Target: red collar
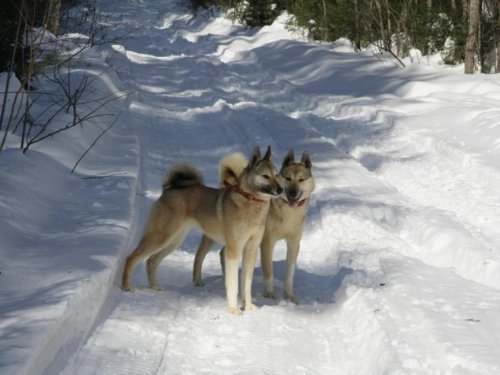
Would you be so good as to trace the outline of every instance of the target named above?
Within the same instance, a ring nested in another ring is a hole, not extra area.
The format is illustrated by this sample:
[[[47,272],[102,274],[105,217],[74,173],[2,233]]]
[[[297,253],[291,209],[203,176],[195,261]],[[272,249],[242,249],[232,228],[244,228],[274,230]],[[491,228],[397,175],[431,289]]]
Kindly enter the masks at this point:
[[[238,193],[245,197],[248,201],[258,202],[262,203],[267,201],[258,198],[254,195],[243,190],[238,186],[236,185],[232,185],[228,182],[224,180],[223,183],[227,190],[229,191]]]
[[[307,199],[307,198],[304,199],[299,201],[295,204],[290,204],[290,202],[289,201],[282,198],[285,203],[290,207],[300,207],[304,205],[306,203]]]

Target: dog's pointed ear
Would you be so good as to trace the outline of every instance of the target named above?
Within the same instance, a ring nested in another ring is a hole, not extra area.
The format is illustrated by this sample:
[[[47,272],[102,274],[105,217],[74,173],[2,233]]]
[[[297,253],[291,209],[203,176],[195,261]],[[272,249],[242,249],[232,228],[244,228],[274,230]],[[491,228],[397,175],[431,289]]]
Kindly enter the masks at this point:
[[[284,159],[282,164],[282,168],[288,167],[287,166],[295,161],[294,152],[294,150],[292,149],[290,149]]]
[[[301,159],[301,163],[305,163],[304,164],[307,169],[311,169],[312,167],[312,163],[310,159],[310,157],[307,151],[304,151]]]
[[[260,159],[261,157],[260,147],[256,146],[253,151],[250,158],[249,162],[249,166],[255,165]]]
[[[271,161],[271,157],[272,153],[271,148],[272,147],[268,146],[266,153],[264,156],[263,160],[270,161]]]

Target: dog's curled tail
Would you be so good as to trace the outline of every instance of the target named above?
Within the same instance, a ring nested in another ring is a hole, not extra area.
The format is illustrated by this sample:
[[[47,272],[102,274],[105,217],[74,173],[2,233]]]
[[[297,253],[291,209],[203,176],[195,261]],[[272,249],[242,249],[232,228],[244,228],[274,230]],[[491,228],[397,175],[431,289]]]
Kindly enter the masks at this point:
[[[241,153],[237,152],[224,157],[220,162],[220,186],[223,187],[224,180],[231,184],[236,184],[238,178],[249,163],[247,157]]]
[[[165,178],[162,185],[163,189],[167,189],[188,187],[203,184],[203,179],[200,173],[193,167],[189,165],[185,164],[178,164],[170,169]]]

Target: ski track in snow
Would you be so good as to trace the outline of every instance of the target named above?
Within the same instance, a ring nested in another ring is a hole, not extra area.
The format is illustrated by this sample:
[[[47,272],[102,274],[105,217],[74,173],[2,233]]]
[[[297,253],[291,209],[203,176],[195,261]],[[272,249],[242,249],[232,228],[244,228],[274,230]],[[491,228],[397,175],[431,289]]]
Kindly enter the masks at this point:
[[[488,329],[500,325],[500,258],[498,254],[500,199],[492,187],[500,185],[500,171],[458,141],[454,144],[419,127],[418,120],[430,102],[436,107],[452,105],[449,97],[404,94],[425,91],[421,88],[398,86],[405,73],[368,55],[364,60],[339,48],[277,39],[277,30],[268,27],[252,37],[242,28],[206,16],[192,17],[179,3],[126,1],[109,17],[117,35],[127,31],[129,36],[113,47],[113,65],[125,89],[136,92],[129,101],[128,122],[134,123],[140,146],[140,179],[130,242],[136,244],[151,205],[158,196],[165,171],[174,161],[188,161],[202,170],[208,184],[216,186],[220,156],[235,151],[249,151],[253,145],[272,146],[277,164],[290,146],[299,154],[307,149],[312,155],[317,186],[304,235],[295,284],[301,305],[263,299],[259,265],[254,280],[254,298],[263,308],[239,317],[227,313],[223,280],[215,251],[207,256],[203,272],[206,285],[201,289],[191,286],[191,269],[199,234],[194,234],[161,264],[159,275],[167,291],[159,293],[148,290],[144,264],[134,272],[135,293],[122,293],[116,283],[83,347],[48,367],[51,373],[74,374],[418,374],[500,374],[500,356],[490,348],[500,348],[500,333]],[[284,246],[281,242],[276,250],[276,286],[278,295],[283,292]],[[101,8],[112,13],[117,2],[111,2]],[[388,87],[381,88],[379,75],[386,77]],[[389,86],[395,95],[384,95]],[[324,69],[336,69],[334,76]],[[122,258],[132,249],[125,249]]]

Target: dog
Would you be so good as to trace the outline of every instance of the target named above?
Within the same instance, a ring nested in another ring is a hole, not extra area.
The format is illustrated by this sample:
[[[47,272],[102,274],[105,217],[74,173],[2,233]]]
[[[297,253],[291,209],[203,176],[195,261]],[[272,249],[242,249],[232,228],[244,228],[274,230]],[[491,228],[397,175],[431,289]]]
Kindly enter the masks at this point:
[[[275,298],[273,280],[273,264],[272,260],[275,243],[279,240],[285,239],[287,243],[285,298],[296,304],[300,301],[294,295],[293,286],[294,276],[298,254],[300,249],[300,243],[304,228],[305,219],[308,209],[310,197],[315,187],[312,171],[312,163],[308,153],[304,152],[300,162],[295,162],[294,151],[290,150],[284,158],[281,169],[278,175],[278,180],[283,189],[282,195],[271,200],[270,207],[266,220],[265,229],[261,244],[261,263],[264,281],[264,297]],[[193,283],[198,286],[203,285],[201,274],[202,264],[206,255],[215,242],[204,235],[196,253],[193,269]],[[236,176],[226,173],[221,173],[221,182],[234,180]],[[224,272],[225,267],[224,262],[224,247],[221,252],[221,264]]]
[[[149,286],[155,290],[163,290],[157,280],[157,268],[163,259],[182,243],[192,228],[197,228],[210,239],[225,246],[226,250],[224,254],[226,294],[229,312],[240,315],[242,311],[238,306],[238,273],[239,263],[242,257],[242,272],[241,293],[244,310],[256,309],[251,297],[251,286],[258,248],[263,236],[271,198],[280,195],[283,191],[277,179],[276,170],[271,160],[271,150],[270,146],[262,159],[260,150],[257,146],[253,151],[247,164],[234,166],[226,160],[221,160],[221,171],[232,175],[234,184],[218,189],[205,186],[199,172],[190,165],[178,165],[172,168],[164,181],[162,194],[153,206],[142,237],[137,247],[126,259],[122,277],[122,290],[133,291],[130,279],[135,268],[141,260],[147,257],[147,271]],[[230,171],[236,166],[236,171]]]

